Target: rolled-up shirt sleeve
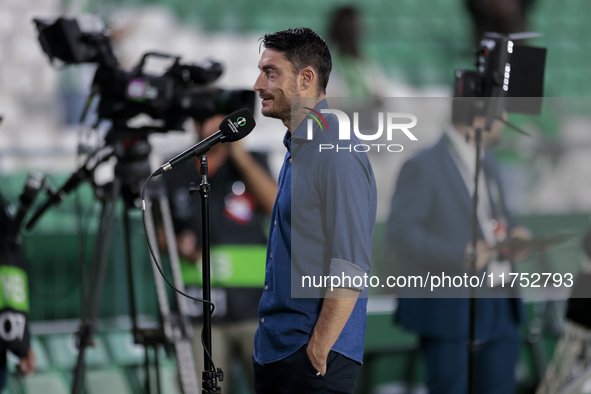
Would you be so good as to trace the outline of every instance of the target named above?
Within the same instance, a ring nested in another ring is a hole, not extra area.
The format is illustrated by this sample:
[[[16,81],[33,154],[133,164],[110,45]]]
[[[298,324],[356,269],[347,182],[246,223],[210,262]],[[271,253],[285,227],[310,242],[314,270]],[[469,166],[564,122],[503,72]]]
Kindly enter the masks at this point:
[[[356,155],[335,152],[327,152],[318,167],[317,186],[322,196],[325,205],[323,211],[327,234],[327,242],[331,246],[330,275],[352,280],[342,280],[340,287],[352,288],[360,291],[364,291],[366,281],[362,278],[371,271],[371,249],[376,213],[377,203],[375,179],[367,156],[363,153]],[[354,280],[355,276],[361,279]]]
[[[369,273],[362,270],[359,266],[352,263],[351,262],[336,258],[332,258],[330,265],[330,276],[340,278],[339,287],[348,288],[360,291],[363,291],[365,287],[365,280],[362,279]],[[363,280],[353,280],[357,277]]]

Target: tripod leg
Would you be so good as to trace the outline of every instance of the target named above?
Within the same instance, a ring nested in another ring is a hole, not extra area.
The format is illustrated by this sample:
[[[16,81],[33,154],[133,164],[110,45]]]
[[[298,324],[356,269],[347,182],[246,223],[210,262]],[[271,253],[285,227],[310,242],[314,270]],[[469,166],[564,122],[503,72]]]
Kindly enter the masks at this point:
[[[158,351],[158,346],[156,343],[154,346],[155,359],[154,357],[155,365],[156,384],[157,388],[156,393],[161,394],[162,387],[161,386],[161,381],[160,368],[159,370],[160,365]]]
[[[182,324],[185,334],[182,340],[175,342],[175,347],[179,368],[179,372],[184,393],[191,393],[198,389],[197,380],[195,374],[195,370],[193,350],[191,340],[193,335],[192,328],[188,314],[188,310],[187,299],[176,292],[180,318],[180,324]],[[160,205],[160,210],[162,214],[162,220],[167,242],[168,250],[174,283],[177,288],[184,291],[184,284],[182,278],[178,253],[170,208],[167,197],[164,194],[158,197]]]
[[[151,376],[150,372],[149,351],[149,346],[145,345],[144,347],[145,355],[144,363],[145,371],[145,383],[144,387],[146,388],[146,394],[151,394]]]
[[[125,242],[127,265],[128,286],[130,305],[130,309],[132,324],[132,332],[135,340],[136,338],[138,325],[137,324],[137,312],[133,271],[133,264],[131,248],[131,233],[129,213],[129,208],[126,203],[123,210],[123,215],[125,238]]]
[[[173,338],[176,352],[181,384],[181,389],[183,394],[197,394],[199,390],[195,373],[194,361],[191,342],[191,332],[189,320],[186,317],[186,300],[183,298],[179,298],[178,302],[180,314],[178,321],[182,326],[177,325],[173,328],[170,310],[163,280],[154,264],[153,269],[160,310],[163,318],[164,331],[167,338]],[[158,196],[160,209],[162,214],[164,229],[166,234],[168,249],[176,287],[183,290],[182,280],[180,274],[180,268],[178,260],[178,255],[170,211],[167,200],[163,196]],[[147,226],[147,235],[150,239],[151,243],[156,244],[156,235],[154,222],[151,208],[152,200],[147,196],[145,200],[146,204],[145,214]],[[155,251],[158,259],[161,260],[157,251]]]
[[[93,264],[94,282],[91,281],[83,310],[82,322],[79,333],[79,351],[76,364],[72,389],[72,394],[77,394],[81,392],[84,376],[85,368],[84,359],[86,348],[92,343],[95,327],[95,322],[100,304],[111,240],[115,216],[115,210],[117,202],[121,189],[121,183],[116,177],[112,184],[112,189],[110,198],[105,202],[94,250]]]
[[[135,343],[140,343],[144,346],[145,356],[144,362],[145,378],[144,386],[146,394],[151,394],[152,390],[149,351],[149,346],[146,342],[146,338],[142,337],[137,322],[137,307],[135,293],[133,265],[131,246],[131,228],[129,212],[130,208],[126,201],[123,210],[123,214],[125,242],[127,265],[128,286],[130,305],[130,309],[132,324],[132,332]]]
[[[171,323],[170,320],[170,309],[167,296],[164,285],[163,280],[160,276],[155,265],[155,263],[152,258],[152,267],[155,280],[156,290],[159,307],[163,322],[163,327],[165,334],[169,338],[173,336]],[[156,233],[152,211],[152,203],[149,197],[146,195],[145,202],[146,206],[144,214],[146,219],[147,229],[146,227],[147,236],[153,245],[157,245]],[[154,252],[157,258],[161,261],[161,257],[158,249],[155,247]]]
[[[174,283],[177,288],[184,291],[184,283],[183,283],[177,246],[170,208],[167,197],[165,196],[158,196],[160,210],[162,214],[163,225],[166,237],[168,251]],[[176,292],[176,295],[178,306],[181,316],[188,316],[188,310],[187,299]],[[185,326],[186,332],[192,336],[192,327],[188,319],[186,319]]]

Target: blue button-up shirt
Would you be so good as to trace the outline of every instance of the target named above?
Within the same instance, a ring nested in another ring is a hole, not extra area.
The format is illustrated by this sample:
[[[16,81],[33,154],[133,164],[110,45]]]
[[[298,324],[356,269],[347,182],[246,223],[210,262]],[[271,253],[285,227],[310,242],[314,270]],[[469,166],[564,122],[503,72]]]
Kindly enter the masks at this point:
[[[322,129],[314,122],[313,139],[309,141],[307,137],[308,117],[303,121],[292,135],[288,129],[284,139],[287,152],[279,177],[278,192],[272,213],[266,263],[265,289],[259,305],[259,326],[255,338],[255,361],[262,364],[278,361],[292,354],[308,342],[321,310],[323,301],[319,288],[306,288],[301,281],[303,276],[319,277],[325,275],[359,277],[369,273],[371,266],[371,244],[376,217],[377,197],[374,175],[367,154],[353,150],[359,142],[354,135],[347,141],[338,141],[339,124],[335,115],[323,114],[326,124]],[[362,291],[353,311],[332,350],[361,363],[366,323],[367,289],[358,283],[348,284],[340,285]],[[329,108],[325,99],[315,107],[316,112]],[[319,152],[320,143],[326,148]],[[335,149],[325,149],[331,144]],[[336,149],[337,145],[346,149]]]

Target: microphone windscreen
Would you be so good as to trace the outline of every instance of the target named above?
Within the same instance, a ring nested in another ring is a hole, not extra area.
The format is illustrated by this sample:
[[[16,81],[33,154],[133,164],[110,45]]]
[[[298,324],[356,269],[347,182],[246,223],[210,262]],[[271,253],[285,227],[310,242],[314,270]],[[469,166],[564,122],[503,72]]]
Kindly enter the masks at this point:
[[[223,137],[222,142],[229,142],[236,141],[243,138],[251,132],[256,125],[253,115],[248,109],[241,109],[228,115],[220,124],[218,129],[222,131]]]

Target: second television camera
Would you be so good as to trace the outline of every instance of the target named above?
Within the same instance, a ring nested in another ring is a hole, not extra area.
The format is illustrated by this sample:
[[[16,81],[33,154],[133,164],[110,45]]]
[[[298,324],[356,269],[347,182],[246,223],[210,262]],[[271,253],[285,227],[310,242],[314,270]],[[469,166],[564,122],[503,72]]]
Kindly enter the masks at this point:
[[[486,33],[479,43],[475,60],[476,70],[455,70],[454,92],[455,102],[462,102],[470,105],[454,105],[454,120],[462,120],[470,123],[475,115],[487,115],[487,124],[486,129],[488,130],[493,119],[500,118],[503,111],[538,115],[541,110],[544,87],[544,75],[547,50],[543,48],[520,44],[516,42],[529,38],[537,37],[538,33],[519,33],[508,35],[504,35],[496,33]]]

